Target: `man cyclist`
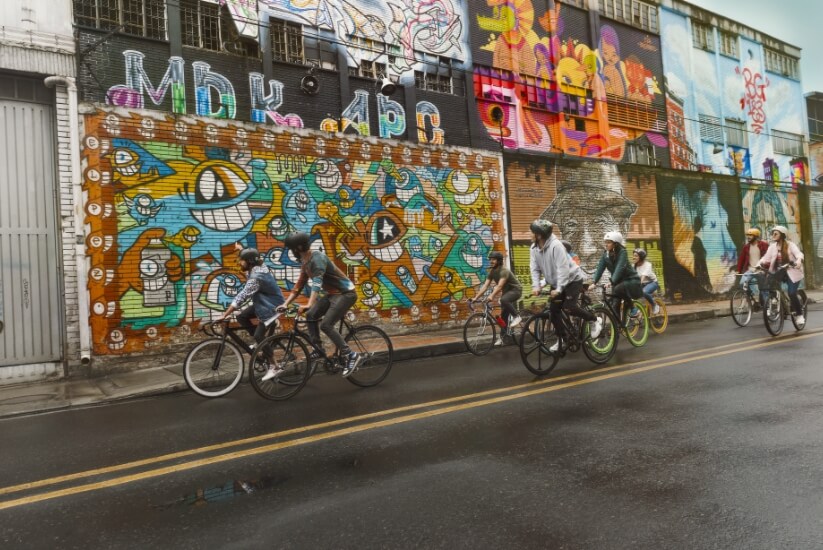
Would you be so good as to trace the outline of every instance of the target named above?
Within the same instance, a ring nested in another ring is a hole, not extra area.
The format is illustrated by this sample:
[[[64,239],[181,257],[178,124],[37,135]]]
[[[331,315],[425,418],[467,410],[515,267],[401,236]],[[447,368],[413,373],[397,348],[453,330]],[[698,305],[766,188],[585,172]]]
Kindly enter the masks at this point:
[[[559,337],[558,342],[549,349],[553,352],[558,350],[563,336],[560,318],[561,307],[570,314],[580,317],[589,322],[590,334],[592,338],[597,338],[602,330],[602,320],[578,305],[578,300],[582,290],[584,281],[584,272],[569,257],[566,249],[558,238],[552,234],[553,224],[546,219],[536,219],[530,225],[532,244],[530,248],[530,269],[532,281],[532,295],[537,296],[541,289],[541,275],[552,289],[550,294],[552,298],[561,297],[559,301],[552,301],[550,305],[551,321]]]
[[[486,280],[476,294],[481,297],[493,282],[494,288],[488,298],[491,302],[499,295],[504,321],[507,328],[512,328],[518,325],[522,320],[518,315],[514,304],[522,297],[522,286],[512,272],[503,266],[504,257],[502,253],[497,251],[493,251],[489,254],[490,268]],[[503,338],[499,336],[494,345],[498,346],[503,344]]]
[[[357,300],[354,284],[343,273],[324,253],[310,248],[310,235],[303,232],[294,232],[285,237],[284,244],[301,262],[300,274],[290,295],[279,309],[284,310],[297,298],[307,284],[310,291],[309,303],[298,308],[298,312],[306,316],[309,333],[317,350],[312,352],[312,359],[319,359],[319,353],[325,355],[319,329],[336,345],[343,367],[342,376],[347,377],[355,370],[362,360],[361,355],[351,350],[335,327]]]
[[[768,243],[760,239],[761,233],[759,229],[755,228],[750,228],[746,233],[747,241],[742,248],[739,255],[737,266],[737,272],[742,274],[740,281],[741,288],[745,289],[750,285],[753,278],[755,288],[751,290],[754,294],[759,289],[760,278],[756,276],[755,271],[762,257],[764,257],[769,247]]]

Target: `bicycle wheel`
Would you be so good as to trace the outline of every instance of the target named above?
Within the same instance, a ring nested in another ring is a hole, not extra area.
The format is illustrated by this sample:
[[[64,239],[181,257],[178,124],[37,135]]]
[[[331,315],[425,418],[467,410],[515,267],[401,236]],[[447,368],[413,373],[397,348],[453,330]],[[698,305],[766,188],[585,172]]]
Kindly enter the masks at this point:
[[[596,364],[603,364],[609,361],[613,357],[617,350],[618,336],[618,331],[617,324],[612,313],[604,306],[600,305],[596,305],[591,308],[591,312],[601,320],[602,324],[602,328],[600,333],[597,338],[590,338],[590,324],[586,323],[582,330],[585,331],[585,338],[582,348],[584,353],[589,360]]]
[[[239,384],[242,377],[244,366],[244,360],[242,352],[233,342],[219,338],[211,338],[203,341],[194,346],[185,358],[183,372],[185,381],[188,387],[196,393],[204,397],[217,397],[225,395],[231,391]]]
[[[346,379],[350,382],[361,387],[369,387],[377,385],[385,379],[390,372],[393,362],[393,345],[388,335],[382,330],[377,327],[369,325],[362,325],[353,328],[345,338],[351,349],[364,357],[360,365]]]
[[[782,308],[782,303],[781,294],[777,291],[769,291],[768,297],[763,312],[764,323],[768,332],[773,336],[777,336],[782,332],[784,323],[784,316]]]
[[[737,325],[741,327],[747,326],[750,322],[752,317],[753,307],[752,299],[748,293],[741,289],[737,289],[732,294],[730,301],[730,309],[732,318]]]
[[[252,356],[250,372],[250,381],[254,389],[261,397],[271,400],[283,400],[291,398],[301,390],[311,375],[308,352],[305,343],[298,337],[294,337],[287,334],[278,334],[266,338],[257,346]],[[266,374],[270,365],[278,365],[282,370],[278,375],[271,379],[263,381],[262,377]]]
[[[473,313],[466,321],[464,325],[463,334],[464,341],[468,350],[473,354],[478,356],[482,356],[486,354],[493,348],[497,335],[497,324],[490,319],[485,313]]]
[[[550,348],[559,342],[551,323],[550,318],[539,315],[529,320],[523,330],[520,341],[520,351],[521,359],[525,367],[535,375],[542,376],[551,372],[559,360],[559,353],[550,351]]]
[[[794,313],[792,312],[791,318],[794,326],[797,331],[800,331],[804,329],[806,325],[807,308],[807,304],[808,300],[806,294],[804,290],[798,290],[798,298],[800,301],[802,307],[801,309],[804,320],[804,323],[798,323],[797,319]]]
[[[637,310],[632,315],[632,311],[624,308],[625,334],[630,343],[635,347],[641,347],[647,342],[649,334],[649,322],[648,315],[644,306],[637,300],[633,300],[633,310]]]
[[[654,308],[649,316],[650,328],[657,334],[661,334],[666,330],[668,323],[668,318],[666,305],[662,298],[658,297],[654,297],[655,305],[658,309],[658,313],[654,314]]]

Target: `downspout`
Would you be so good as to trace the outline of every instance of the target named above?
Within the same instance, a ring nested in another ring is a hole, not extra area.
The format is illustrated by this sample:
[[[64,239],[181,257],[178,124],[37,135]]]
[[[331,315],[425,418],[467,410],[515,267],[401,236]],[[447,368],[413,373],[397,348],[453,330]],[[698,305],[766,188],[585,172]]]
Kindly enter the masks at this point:
[[[67,88],[69,119],[69,141],[71,165],[71,178],[74,224],[76,273],[78,290],[78,318],[80,345],[80,361],[82,365],[89,365],[91,358],[91,343],[89,325],[90,312],[87,289],[88,283],[88,269],[84,245],[85,241],[84,228],[84,215],[80,158],[80,146],[77,91],[74,77],[56,76],[45,77],[44,84],[49,88],[59,85],[63,85]]]

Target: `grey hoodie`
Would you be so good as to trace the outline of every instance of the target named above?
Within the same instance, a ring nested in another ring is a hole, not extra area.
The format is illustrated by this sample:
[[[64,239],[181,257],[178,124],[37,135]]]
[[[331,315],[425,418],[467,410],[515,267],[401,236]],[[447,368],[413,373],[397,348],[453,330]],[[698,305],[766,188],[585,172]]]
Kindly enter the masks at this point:
[[[553,290],[562,291],[571,282],[586,280],[584,274],[580,267],[572,261],[562,243],[555,235],[551,235],[541,248],[534,242],[530,249],[530,267],[533,289],[539,289],[539,283],[541,275]]]

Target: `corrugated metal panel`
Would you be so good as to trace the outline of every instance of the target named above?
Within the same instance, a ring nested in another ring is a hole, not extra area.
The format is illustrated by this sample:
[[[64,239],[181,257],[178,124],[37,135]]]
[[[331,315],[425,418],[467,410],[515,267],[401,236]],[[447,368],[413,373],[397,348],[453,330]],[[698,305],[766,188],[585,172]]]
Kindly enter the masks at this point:
[[[60,360],[61,350],[60,314],[62,299],[59,295],[54,196],[54,160],[53,109],[46,105],[0,100],[0,292],[3,296],[0,313],[4,326],[0,336],[0,366]]]
[[[74,76],[76,72],[76,63],[73,54],[30,49],[3,44],[0,48],[0,67],[7,70],[14,70],[29,73],[48,75]]]

